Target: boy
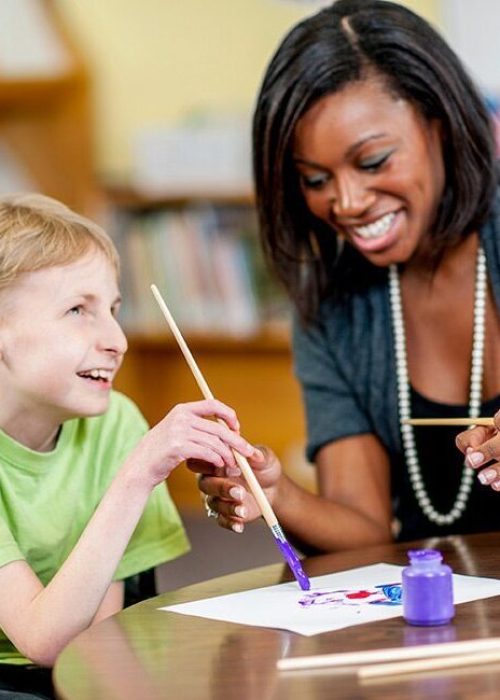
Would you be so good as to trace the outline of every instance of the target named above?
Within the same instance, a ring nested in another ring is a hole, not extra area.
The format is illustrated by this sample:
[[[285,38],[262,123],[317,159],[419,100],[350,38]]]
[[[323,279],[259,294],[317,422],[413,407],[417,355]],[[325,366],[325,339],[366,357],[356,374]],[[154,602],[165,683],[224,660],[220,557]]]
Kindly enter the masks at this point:
[[[41,195],[23,195],[0,199],[0,485],[0,627],[6,637],[0,644],[0,661],[51,666],[61,649],[80,631],[123,607],[123,579],[182,554],[189,547],[180,520],[163,482],[177,465],[188,458],[202,459],[219,466],[235,467],[232,448],[251,458],[255,451],[238,433],[239,425],[234,411],[218,401],[201,401],[175,406],[149,433],[143,417],[131,401],[111,388],[128,344],[117,320],[120,299],[118,287],[118,257],[112,242],[100,227],[57,202]],[[224,419],[227,427],[212,420],[213,416]]]

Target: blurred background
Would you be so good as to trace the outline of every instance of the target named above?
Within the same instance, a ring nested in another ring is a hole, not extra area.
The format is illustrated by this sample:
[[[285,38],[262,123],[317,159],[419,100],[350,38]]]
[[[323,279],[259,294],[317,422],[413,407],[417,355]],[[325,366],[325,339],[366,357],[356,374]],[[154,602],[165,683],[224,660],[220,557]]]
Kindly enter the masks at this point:
[[[250,162],[250,124],[255,97],[266,66],[280,39],[294,23],[327,3],[316,0],[99,0],[1,0],[0,11],[0,193],[37,189],[102,222],[114,239],[122,255],[123,321],[131,346],[116,386],[133,398],[151,423],[158,421],[175,402],[198,399],[200,394],[150,295],[149,284],[156,282],[183,332],[214,394],[237,409],[245,437],[256,443],[269,444],[279,454],[287,471],[307,488],[315,489],[312,467],[303,459],[304,429],[301,402],[290,359],[288,303],[261,259],[253,204]],[[173,473],[168,485],[192,539],[192,553],[158,570],[158,589],[165,590],[221,574],[281,560],[266,526],[258,524],[239,536],[223,531],[206,518],[193,476],[182,468]],[[477,79],[494,114],[499,109],[500,75],[497,41],[500,28],[500,11],[495,0],[416,0],[403,3],[420,13],[445,34]]]

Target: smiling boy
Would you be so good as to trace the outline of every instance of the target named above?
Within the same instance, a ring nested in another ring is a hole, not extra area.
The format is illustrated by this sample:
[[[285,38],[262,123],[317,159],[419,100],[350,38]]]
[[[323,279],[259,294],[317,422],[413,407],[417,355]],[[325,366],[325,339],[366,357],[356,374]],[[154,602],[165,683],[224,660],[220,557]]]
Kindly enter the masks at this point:
[[[255,451],[239,434],[235,412],[218,401],[202,401],[175,406],[151,431],[134,403],[111,388],[128,344],[117,319],[120,302],[117,253],[109,237],[98,226],[51,199],[35,194],[0,199],[0,494],[0,626],[5,636],[0,643],[0,661],[19,664],[31,662],[50,667],[63,647],[80,631],[123,607],[123,579],[180,555],[188,549],[187,538],[163,480],[186,458],[205,459],[219,466],[235,466],[231,447],[250,457]],[[211,419],[222,418],[228,427]]]

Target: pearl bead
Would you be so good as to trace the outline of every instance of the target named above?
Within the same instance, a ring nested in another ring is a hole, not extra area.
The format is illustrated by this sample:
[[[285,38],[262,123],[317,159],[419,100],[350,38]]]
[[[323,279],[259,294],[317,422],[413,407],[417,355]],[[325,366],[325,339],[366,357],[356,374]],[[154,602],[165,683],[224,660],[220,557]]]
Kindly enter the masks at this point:
[[[401,424],[401,433],[406,464],[411,484],[419,506],[429,520],[439,525],[451,524],[461,517],[466,507],[474,479],[474,472],[464,464],[461,480],[456,500],[448,514],[441,514],[434,509],[427,494],[421,473],[415,442],[413,426]],[[480,416],[481,405],[485,327],[485,314],[487,294],[487,276],[486,259],[483,249],[479,245],[477,254],[474,305],[474,316],[472,361],[470,381],[469,408],[469,416],[473,425],[473,418]],[[400,421],[410,418],[410,392],[406,353],[406,341],[398,273],[395,264],[389,267],[389,296],[390,300],[395,353],[398,402]]]

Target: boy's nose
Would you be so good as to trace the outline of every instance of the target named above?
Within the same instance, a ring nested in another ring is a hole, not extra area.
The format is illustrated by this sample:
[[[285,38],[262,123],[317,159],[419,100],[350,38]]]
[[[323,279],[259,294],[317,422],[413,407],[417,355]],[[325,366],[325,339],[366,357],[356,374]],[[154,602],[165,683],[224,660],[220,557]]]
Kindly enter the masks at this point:
[[[118,355],[122,355],[128,350],[128,343],[123,330],[117,320],[113,316],[110,320],[102,330],[100,344],[102,350]]]

